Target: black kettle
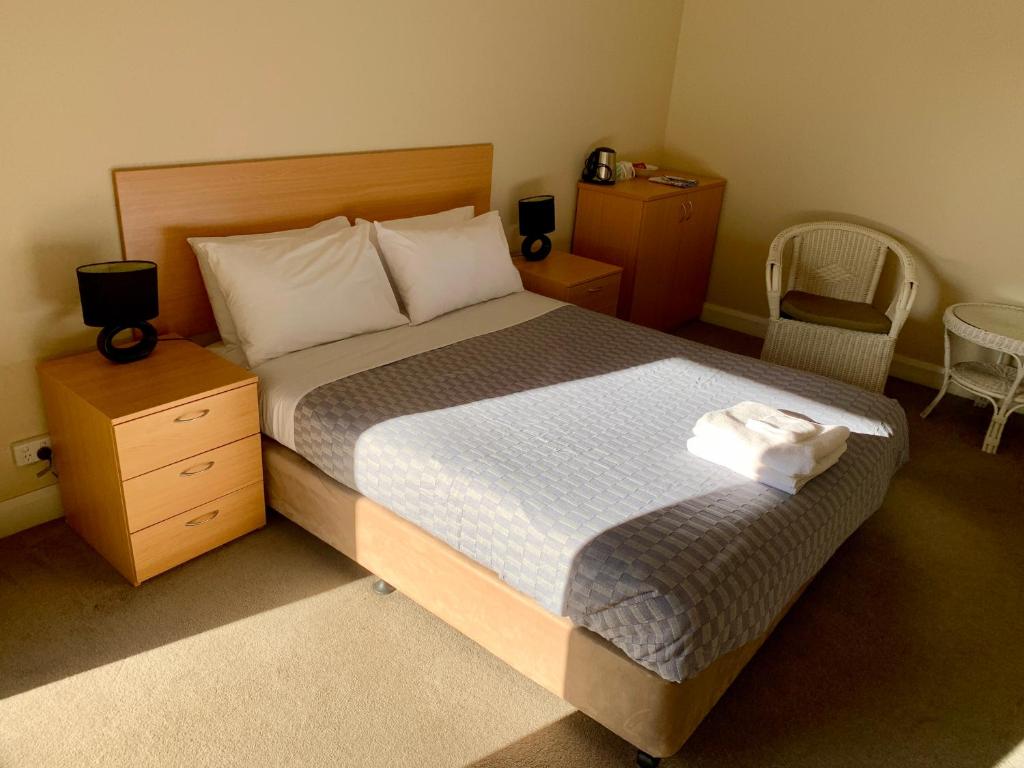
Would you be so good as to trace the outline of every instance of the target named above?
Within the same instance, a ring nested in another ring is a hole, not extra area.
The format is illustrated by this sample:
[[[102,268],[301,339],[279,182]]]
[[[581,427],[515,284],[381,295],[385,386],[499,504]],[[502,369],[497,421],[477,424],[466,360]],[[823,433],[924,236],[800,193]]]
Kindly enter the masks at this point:
[[[616,153],[614,149],[607,147],[598,147],[592,151],[586,161],[582,174],[582,180],[589,183],[607,185],[615,184]]]

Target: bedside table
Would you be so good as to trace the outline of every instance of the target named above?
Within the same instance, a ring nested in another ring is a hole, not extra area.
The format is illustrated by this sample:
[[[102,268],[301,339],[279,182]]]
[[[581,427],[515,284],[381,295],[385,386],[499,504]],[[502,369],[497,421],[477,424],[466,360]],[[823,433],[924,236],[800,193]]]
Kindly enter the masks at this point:
[[[266,524],[265,518],[256,376],[185,339],[161,340],[152,355],[140,361],[121,365],[113,364],[95,352],[45,362],[38,366],[63,506],[69,525],[134,585]]]
[[[545,260],[530,262],[519,256],[513,257],[513,262],[519,271],[525,288],[530,291],[606,314],[616,315],[618,306],[622,268],[618,266],[559,251],[552,251]]]

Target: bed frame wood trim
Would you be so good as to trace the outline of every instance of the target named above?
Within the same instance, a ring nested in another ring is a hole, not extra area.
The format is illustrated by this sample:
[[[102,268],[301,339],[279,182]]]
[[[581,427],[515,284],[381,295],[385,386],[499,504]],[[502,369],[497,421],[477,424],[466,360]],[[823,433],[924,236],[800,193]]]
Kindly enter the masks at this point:
[[[139,168],[114,169],[113,179],[124,258],[155,261],[158,266],[160,314],[154,323],[158,330],[193,337],[216,333],[216,326],[194,254],[185,238],[193,236],[218,236],[276,231],[304,227],[334,216],[383,220],[420,215],[472,204],[478,214],[490,209],[493,146],[487,143],[470,145]]]
[[[661,757],[676,753],[771,631],[718,659],[699,675],[682,683],[671,683],[640,666],[599,636],[547,611],[478,564],[394,513],[336,482],[291,451],[266,438],[264,456],[268,505],[365,567],[531,679],[556,694],[649,755]],[[192,337],[216,330],[194,255],[185,239],[190,236],[240,234],[306,226],[334,215],[382,219],[420,215],[471,203],[479,214],[490,208],[492,145],[481,145],[122,170],[113,173],[125,257],[155,260],[160,268],[160,328]],[[799,591],[774,621],[778,622],[803,590]]]

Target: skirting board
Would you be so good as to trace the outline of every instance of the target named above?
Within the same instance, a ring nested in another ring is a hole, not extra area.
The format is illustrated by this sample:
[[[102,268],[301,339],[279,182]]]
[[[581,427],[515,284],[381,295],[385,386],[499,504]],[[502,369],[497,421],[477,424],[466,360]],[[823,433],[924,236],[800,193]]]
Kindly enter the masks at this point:
[[[63,513],[59,491],[57,485],[50,485],[43,488],[0,502],[0,539],[26,529],[61,517]]]
[[[760,338],[764,338],[767,330],[768,318],[744,312],[708,302],[704,304],[700,319],[704,322],[726,328]],[[941,385],[943,377],[943,367],[900,354],[895,354],[889,374],[897,378],[938,390]],[[961,394],[950,388],[950,394]]]

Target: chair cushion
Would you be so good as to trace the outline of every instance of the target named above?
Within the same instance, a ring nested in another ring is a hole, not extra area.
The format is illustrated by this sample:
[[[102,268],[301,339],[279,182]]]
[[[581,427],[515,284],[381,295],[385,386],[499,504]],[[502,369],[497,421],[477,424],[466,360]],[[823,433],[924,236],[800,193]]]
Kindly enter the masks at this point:
[[[891,320],[882,312],[869,304],[826,297],[801,291],[788,291],[782,299],[780,309],[784,316],[800,321],[850,330],[871,333],[887,334],[891,327]]]

